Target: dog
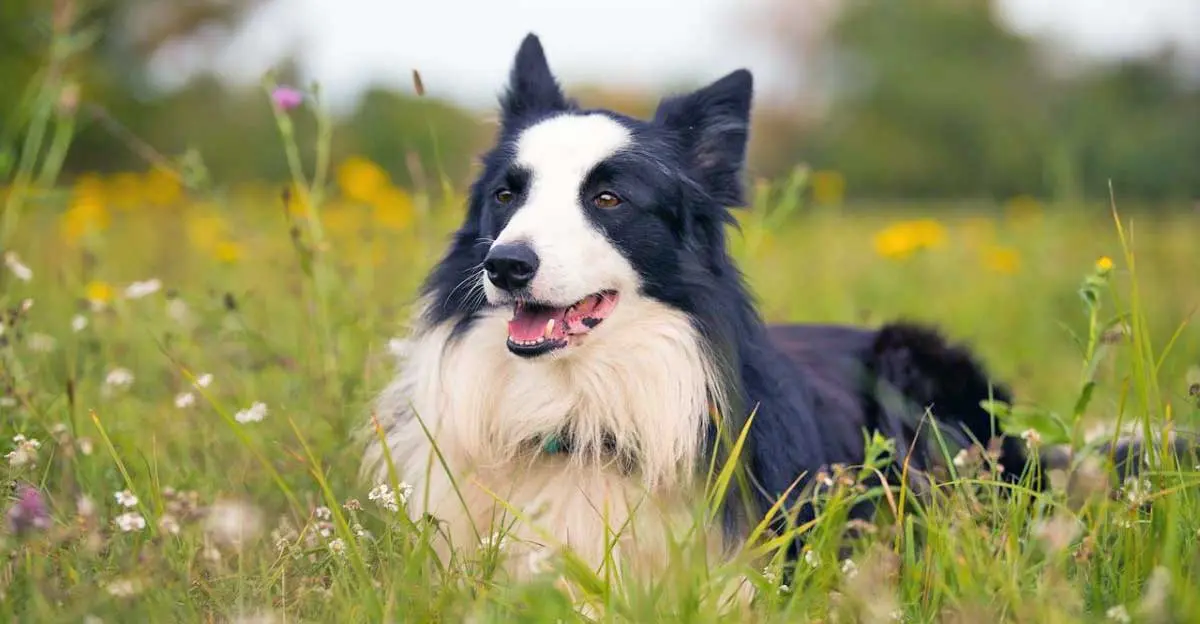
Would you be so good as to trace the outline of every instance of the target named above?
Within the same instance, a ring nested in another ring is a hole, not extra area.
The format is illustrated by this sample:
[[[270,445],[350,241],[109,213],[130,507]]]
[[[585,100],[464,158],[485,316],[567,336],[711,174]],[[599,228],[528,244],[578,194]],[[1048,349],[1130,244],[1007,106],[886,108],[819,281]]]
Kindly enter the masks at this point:
[[[753,89],[752,73],[739,69],[696,91],[665,98],[648,121],[581,106],[565,96],[534,33],[521,42],[502,96],[498,135],[470,189],[467,216],[424,283],[396,376],[377,399],[362,470],[378,483],[396,477],[411,486],[408,515],[437,520],[442,554],[486,544],[502,529],[510,554],[566,545],[592,567],[609,560],[647,572],[665,564],[672,537],[692,523],[714,465],[732,461],[742,478],[729,487],[716,520],[702,538],[715,555],[731,551],[780,499],[800,523],[815,517],[797,488],[832,466],[862,464],[871,433],[894,440],[893,475],[927,472],[940,461],[925,432],[934,420],[944,436],[961,444],[994,442],[1005,479],[1018,479],[1032,461],[1022,440],[999,430],[984,403],[1012,401],[1010,390],[994,380],[966,347],[950,343],[932,328],[899,321],[876,328],[825,325],[767,325],[728,251],[726,229],[744,198],[743,181]],[[852,515],[868,519],[873,506],[862,502]]]

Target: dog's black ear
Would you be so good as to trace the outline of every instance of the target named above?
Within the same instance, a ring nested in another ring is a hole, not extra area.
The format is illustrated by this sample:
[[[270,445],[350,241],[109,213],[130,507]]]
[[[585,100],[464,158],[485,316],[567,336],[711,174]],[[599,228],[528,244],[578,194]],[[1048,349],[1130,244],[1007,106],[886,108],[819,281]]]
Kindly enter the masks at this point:
[[[537,36],[531,33],[524,38],[517,53],[510,72],[509,84],[501,100],[503,119],[506,124],[533,115],[563,110],[569,106],[550,69],[540,42]]]
[[[749,132],[749,118],[753,89],[753,78],[749,70],[739,69],[705,87],[691,93],[667,98],[660,103],[655,115],[655,122],[676,133],[684,149],[690,174],[715,199],[727,206],[741,205],[743,198],[743,184],[741,178]]]

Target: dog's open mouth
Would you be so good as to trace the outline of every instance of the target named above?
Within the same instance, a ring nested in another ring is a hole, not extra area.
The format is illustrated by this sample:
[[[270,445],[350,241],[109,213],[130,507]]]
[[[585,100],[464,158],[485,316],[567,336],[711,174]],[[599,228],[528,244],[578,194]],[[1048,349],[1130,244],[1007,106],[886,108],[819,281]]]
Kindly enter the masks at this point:
[[[507,345],[511,352],[522,357],[536,357],[567,346],[572,338],[588,333],[610,315],[616,306],[618,298],[617,291],[603,291],[584,298],[568,307],[555,307],[528,301],[517,301],[514,305],[514,314],[508,325],[509,335]]]

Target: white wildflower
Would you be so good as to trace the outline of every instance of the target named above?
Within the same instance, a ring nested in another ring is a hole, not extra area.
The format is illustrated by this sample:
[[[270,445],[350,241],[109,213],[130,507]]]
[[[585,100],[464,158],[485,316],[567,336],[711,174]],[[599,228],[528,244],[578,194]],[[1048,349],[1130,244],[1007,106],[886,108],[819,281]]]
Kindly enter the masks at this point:
[[[332,511],[328,507],[324,506],[318,506],[314,511],[314,516],[319,520],[328,521],[332,519]]]
[[[140,581],[132,579],[118,579],[108,584],[106,588],[109,594],[118,597],[129,597],[135,595],[141,591],[142,585]]]
[[[393,490],[385,483],[379,484],[368,493],[368,499],[375,502],[380,506],[390,511],[398,511],[401,504],[406,504],[412,491],[412,486],[406,483],[402,482],[398,485],[398,490]]]
[[[813,568],[817,568],[820,564],[820,559],[816,552],[811,550],[806,550],[804,554],[804,560],[809,566]]]
[[[181,325],[185,325],[190,319],[190,311],[186,303],[182,299],[176,298],[171,300],[167,305],[167,313],[170,318]]]
[[[174,516],[170,514],[163,514],[160,518],[158,524],[159,530],[172,535],[178,535],[181,529],[180,524]]]
[[[1127,623],[1131,622],[1131,618],[1125,606],[1123,605],[1117,605],[1110,608],[1106,611],[1106,617],[1111,621],[1123,623]]]
[[[953,459],[953,465],[958,468],[963,468],[968,464],[970,456],[966,449],[962,449],[957,453]]]
[[[89,437],[78,438],[77,443],[80,453],[85,456],[90,456],[94,450],[93,444]]]
[[[145,528],[146,524],[144,517],[140,514],[136,512],[127,512],[115,517],[114,522],[119,529],[124,532],[130,532],[139,531]]]
[[[137,506],[139,499],[129,490],[124,490],[114,494],[114,497],[118,504],[127,508],[132,508]]]
[[[71,320],[71,330],[77,333],[83,331],[87,327],[89,322],[87,317],[81,314],[76,314]]]
[[[1150,497],[1153,490],[1153,485],[1151,481],[1147,479],[1139,479],[1135,477],[1128,477],[1124,484],[1125,493],[1127,498],[1131,503],[1140,504]]]
[[[21,261],[16,252],[10,251],[5,253],[5,264],[18,280],[27,282],[31,280],[33,276],[32,270]]]
[[[195,395],[190,392],[185,392],[177,395],[174,400],[174,403],[177,408],[184,409],[194,406],[196,401]]]
[[[49,335],[42,333],[31,333],[26,340],[26,344],[31,351],[38,353],[50,353],[56,348],[57,342],[55,338]]]
[[[17,406],[18,402],[14,397],[5,396],[0,398],[0,407],[10,408]]]
[[[351,531],[357,536],[361,538],[367,538],[371,536],[360,523],[356,523],[351,526]]]
[[[500,533],[493,533],[490,535],[481,537],[480,544],[485,549],[492,549],[501,550],[507,542],[506,537]]]
[[[196,380],[194,385],[198,388],[207,388],[211,383],[214,377],[210,374],[206,373],[199,376]]]
[[[213,539],[220,543],[231,545],[238,548],[256,537],[261,529],[262,522],[261,513],[257,508],[241,502],[233,501],[222,501],[213,505],[209,510],[205,524],[206,531]]]
[[[94,502],[87,494],[78,496],[76,503],[77,514],[82,517],[90,517],[96,514],[96,507]]]
[[[1035,448],[1041,444],[1042,439],[1039,432],[1033,429],[1027,429],[1020,434],[1021,438],[1025,441],[1027,447],[1031,449]]]
[[[106,376],[105,381],[106,388],[125,388],[131,385],[134,380],[134,376],[132,372],[122,366],[111,370]]]
[[[343,555],[345,551],[346,545],[345,541],[340,538],[329,541],[328,546],[329,550],[336,555]]]
[[[36,462],[38,449],[40,448],[40,443],[37,439],[27,438],[23,435],[19,434],[12,438],[15,445],[14,450],[5,455],[11,467],[19,467],[28,464],[33,464]]]
[[[848,578],[852,578],[858,574],[858,568],[854,561],[850,559],[845,559],[842,563],[841,568],[842,574]]]
[[[240,423],[261,422],[267,414],[268,410],[267,406],[261,402],[254,402],[251,407],[247,409],[239,410],[235,415],[235,420]]]
[[[124,296],[128,299],[139,299],[155,293],[161,289],[162,285],[160,280],[156,278],[147,280],[134,282],[127,286],[124,292]]]

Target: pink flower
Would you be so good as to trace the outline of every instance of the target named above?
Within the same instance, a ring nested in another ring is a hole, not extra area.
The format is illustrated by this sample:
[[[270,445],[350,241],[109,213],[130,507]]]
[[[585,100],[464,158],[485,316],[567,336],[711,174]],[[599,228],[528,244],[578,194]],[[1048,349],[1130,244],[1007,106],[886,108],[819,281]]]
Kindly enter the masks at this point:
[[[50,517],[44,500],[40,492],[36,489],[27,485],[22,485],[19,491],[19,497],[16,503],[9,509],[7,519],[11,530],[18,534],[28,531],[44,530],[50,526]]]
[[[304,94],[300,91],[294,88],[286,86],[279,86],[274,89],[271,94],[271,98],[276,107],[284,111],[288,111],[299,107],[303,102],[304,98]]]

